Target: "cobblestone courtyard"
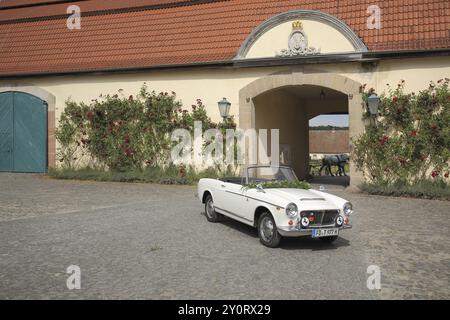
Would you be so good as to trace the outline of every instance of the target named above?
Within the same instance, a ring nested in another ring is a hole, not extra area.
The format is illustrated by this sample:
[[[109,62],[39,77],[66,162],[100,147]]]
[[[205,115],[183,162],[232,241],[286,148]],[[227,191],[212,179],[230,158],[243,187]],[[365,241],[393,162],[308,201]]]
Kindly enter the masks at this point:
[[[0,178],[0,299],[30,298],[47,299],[51,298],[100,299],[126,298],[137,299],[268,299],[360,298],[364,299],[419,298],[450,299],[450,202],[378,197],[346,192],[340,189],[329,190],[353,202],[356,210],[353,220],[354,229],[344,233],[336,243],[327,245],[317,240],[305,239],[287,239],[279,249],[269,249],[260,245],[255,230],[232,221],[215,224],[208,223],[202,213],[204,208],[193,196],[195,188],[189,187],[68,181],[58,181],[35,175],[1,173]],[[374,264],[381,268],[382,290],[367,290],[367,267]],[[71,265],[78,265],[81,269],[81,290],[68,291],[66,268]]]

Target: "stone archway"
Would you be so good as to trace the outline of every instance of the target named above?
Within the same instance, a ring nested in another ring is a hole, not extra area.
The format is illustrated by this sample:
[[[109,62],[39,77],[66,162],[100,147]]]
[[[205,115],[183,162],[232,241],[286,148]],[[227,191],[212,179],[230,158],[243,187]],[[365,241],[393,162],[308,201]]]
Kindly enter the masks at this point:
[[[363,113],[363,101],[361,91],[360,93],[361,84],[349,78],[333,73],[320,72],[307,74],[299,72],[291,72],[293,73],[275,74],[266,76],[256,80],[241,89],[239,93],[239,127],[244,130],[256,127],[255,118],[256,120],[255,106],[254,102],[257,97],[267,92],[285,87],[306,85],[323,87],[331,89],[348,96],[349,130],[350,139],[349,143],[351,148],[351,139],[359,136],[364,132]],[[353,188],[363,182],[363,175],[355,169],[355,165],[352,162],[350,167],[351,185]]]
[[[38,98],[46,102],[47,104],[47,112],[48,110],[47,119],[47,159],[49,168],[54,168],[56,164],[56,151],[55,128],[55,111],[56,99],[54,95],[47,91],[41,88],[32,85],[24,84],[10,84],[4,85],[0,87],[0,93],[7,92],[20,92],[29,94]]]

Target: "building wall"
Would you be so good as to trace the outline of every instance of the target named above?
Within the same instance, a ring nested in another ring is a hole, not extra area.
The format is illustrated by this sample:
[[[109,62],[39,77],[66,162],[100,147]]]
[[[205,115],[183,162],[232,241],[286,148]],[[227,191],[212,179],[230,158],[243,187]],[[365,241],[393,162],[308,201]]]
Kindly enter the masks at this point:
[[[307,166],[307,158],[304,156],[307,154],[308,146],[305,142],[308,136],[308,120],[306,114],[306,110],[303,108],[304,104],[295,97],[285,94],[280,91],[276,91],[258,97],[254,100],[255,108],[255,129],[280,129],[280,145],[285,145],[289,147],[291,164],[293,168],[300,178],[306,176],[305,169]]]
[[[152,90],[159,92],[175,92],[187,110],[200,98],[214,122],[221,121],[217,104],[224,96],[232,103],[231,112],[241,128],[280,129],[280,144],[288,147],[292,164],[300,177],[307,175],[308,156],[314,149],[310,151],[308,120],[320,114],[334,112],[349,112],[349,132],[342,139],[342,146],[330,145],[329,137],[323,136],[316,138],[312,132],[312,139],[317,139],[323,148],[333,148],[351,151],[350,139],[357,138],[364,130],[362,114],[364,108],[360,88],[364,83],[379,94],[389,90],[389,83],[394,89],[401,80],[406,80],[406,92],[422,90],[431,82],[446,77],[450,74],[450,56],[429,58],[384,60],[374,63],[345,63],[248,68],[192,68],[121,73],[97,73],[73,75],[36,77],[13,79],[0,79],[0,92],[16,89],[44,93],[49,103],[49,152],[50,166],[55,164],[55,151],[58,147],[54,141],[54,130],[64,109],[66,100],[89,103],[103,94],[121,94],[125,97],[137,94],[144,83]],[[290,32],[302,30],[308,43],[301,43],[320,50],[321,54],[358,53],[368,50],[361,40],[347,25],[333,17],[318,11],[296,10],[273,16],[254,30],[243,43],[235,58],[240,60],[276,57],[281,50],[288,49]],[[322,100],[317,98],[318,94],[310,95],[294,91],[302,85],[329,87],[340,94]],[[352,184],[357,185],[362,177],[351,165]],[[290,85],[289,93],[276,90]]]
[[[446,77],[450,74],[450,57],[427,58],[383,61],[373,69],[366,69],[358,63],[329,64],[300,67],[270,67],[233,69],[185,70],[167,70],[151,71],[121,74],[93,74],[66,76],[54,76],[12,79],[0,79],[0,88],[18,84],[24,84],[37,87],[46,90],[55,96],[55,103],[56,119],[58,119],[65,105],[65,101],[70,98],[75,101],[89,103],[93,99],[98,98],[100,94],[117,93],[119,89],[123,89],[123,95],[127,97],[138,93],[141,86],[146,82],[150,90],[161,91],[175,91],[183,103],[187,107],[195,103],[196,99],[201,98],[206,106],[211,117],[216,121],[220,120],[217,102],[224,96],[232,103],[231,114],[239,118],[239,90],[254,81],[262,77],[279,72],[294,70],[301,73],[313,73],[319,71],[338,74],[373,88],[379,93],[387,91],[387,84],[395,85],[403,78],[406,82],[406,91],[410,92],[424,89],[431,80],[436,80]]]
[[[428,86],[430,80],[436,80],[446,77],[450,74],[450,57],[436,57],[432,58],[410,59],[382,61],[376,67],[368,68],[359,63],[351,63],[299,66],[247,68],[235,69],[196,69],[150,71],[121,74],[94,74],[38,77],[15,79],[0,79],[0,90],[11,86],[24,85],[41,89],[54,96],[55,112],[54,116],[57,123],[65,105],[65,101],[70,98],[75,101],[88,103],[93,99],[98,98],[100,94],[117,93],[119,89],[123,89],[123,95],[127,97],[138,93],[141,86],[146,82],[150,90],[167,92],[175,91],[187,109],[199,98],[203,100],[209,114],[214,121],[220,121],[217,103],[222,97],[226,97],[232,103],[231,114],[235,116],[238,123],[240,122],[239,107],[239,91],[249,84],[260,78],[277,73],[295,72],[299,76],[303,74],[313,74],[319,71],[343,76],[362,84],[367,83],[368,88],[372,87],[380,94],[388,89],[387,84],[395,85],[403,78],[406,82],[406,88],[407,92],[421,90]],[[350,121],[360,121],[358,115],[353,119],[350,111]],[[327,86],[327,82],[322,85]]]
[[[350,153],[349,140],[349,130],[309,130],[309,150],[310,154],[343,154]]]
[[[353,52],[354,48],[350,42],[337,30],[328,25],[315,21],[302,20],[302,22],[304,31],[308,38],[308,45],[317,49],[323,54],[336,53]],[[292,21],[288,21],[277,26],[266,32],[251,48],[245,58],[260,58],[273,57],[282,50],[287,48],[287,35],[289,35],[292,30]]]

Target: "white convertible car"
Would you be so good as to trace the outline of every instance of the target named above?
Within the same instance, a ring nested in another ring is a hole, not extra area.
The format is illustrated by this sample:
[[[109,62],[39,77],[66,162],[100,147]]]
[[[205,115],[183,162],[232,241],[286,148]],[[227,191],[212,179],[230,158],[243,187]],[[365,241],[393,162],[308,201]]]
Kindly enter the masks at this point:
[[[327,242],[332,242],[336,240],[342,230],[351,228],[349,217],[353,212],[352,204],[341,198],[318,190],[293,188],[300,183],[291,167],[283,166],[272,167],[259,165],[246,168],[242,177],[237,178],[211,179],[200,179],[198,186],[198,197],[204,203],[207,220],[211,222],[218,222],[222,215],[257,228],[259,237],[262,244],[269,247],[277,247],[282,237],[296,237],[307,236],[320,239]]]

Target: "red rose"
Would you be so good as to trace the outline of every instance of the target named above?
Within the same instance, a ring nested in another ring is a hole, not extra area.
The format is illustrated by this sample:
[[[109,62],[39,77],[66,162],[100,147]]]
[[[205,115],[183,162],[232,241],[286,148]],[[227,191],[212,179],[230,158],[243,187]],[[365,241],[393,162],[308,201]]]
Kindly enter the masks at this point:
[[[398,97],[394,96],[396,97],[393,97],[393,101],[395,104],[398,100]]]
[[[437,171],[433,171],[431,175],[434,179],[435,178],[439,175],[439,172]]]
[[[418,131],[415,130],[411,131],[410,136],[412,137],[416,137],[417,136],[417,132]]]
[[[444,176],[445,178],[449,178],[449,172],[446,172]]]
[[[379,141],[381,145],[382,145],[386,144],[389,140],[389,137],[385,135],[379,140]]]
[[[129,158],[130,157],[134,155],[134,150],[130,148],[127,148],[126,150],[126,154]]]

